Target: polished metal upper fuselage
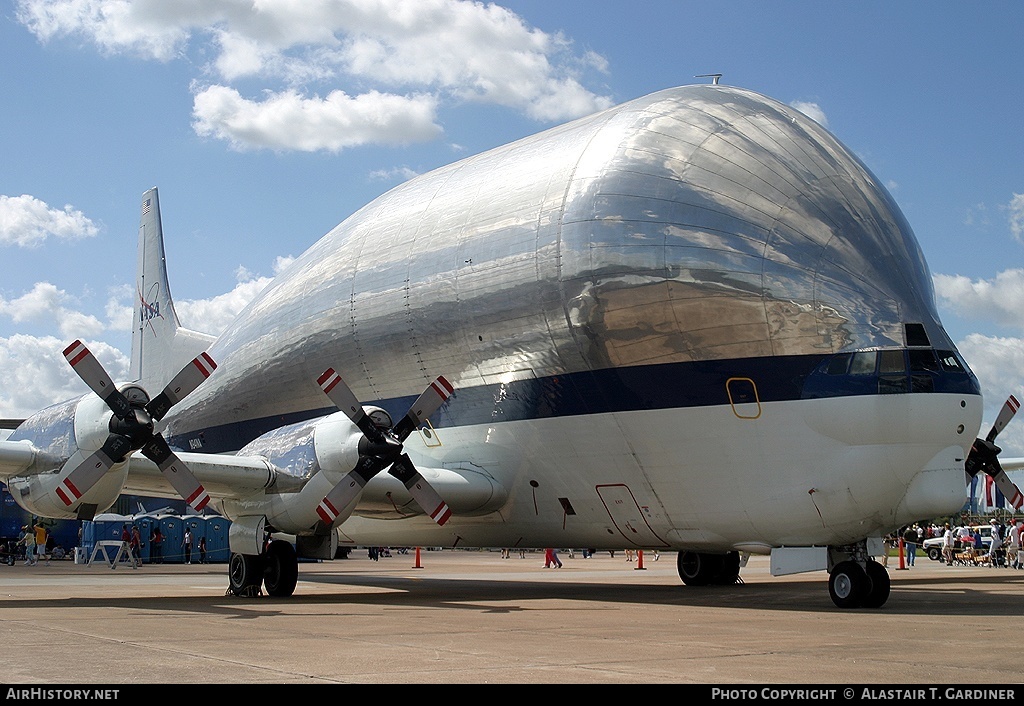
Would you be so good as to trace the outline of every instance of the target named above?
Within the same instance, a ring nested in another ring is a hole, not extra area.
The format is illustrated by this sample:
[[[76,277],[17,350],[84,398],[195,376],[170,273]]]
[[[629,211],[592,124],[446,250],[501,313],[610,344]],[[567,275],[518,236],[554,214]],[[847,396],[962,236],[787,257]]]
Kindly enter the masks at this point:
[[[726,86],[698,85],[661,91],[419,176],[381,196],[328,233],[259,295],[209,350],[221,367],[169,417],[168,435],[214,451],[228,451],[283,422],[330,407],[315,381],[326,367],[335,367],[364,404],[401,400],[417,394],[438,374],[445,374],[459,391],[488,388],[496,406],[504,384],[644,366],[826,354],[849,350],[905,346],[903,323],[921,323],[934,348],[954,348],[937,317],[929,272],[913,233],[890,196],[859,160],[818,124],[798,111],[756,93]],[[543,401],[533,400],[524,415],[543,416]]]

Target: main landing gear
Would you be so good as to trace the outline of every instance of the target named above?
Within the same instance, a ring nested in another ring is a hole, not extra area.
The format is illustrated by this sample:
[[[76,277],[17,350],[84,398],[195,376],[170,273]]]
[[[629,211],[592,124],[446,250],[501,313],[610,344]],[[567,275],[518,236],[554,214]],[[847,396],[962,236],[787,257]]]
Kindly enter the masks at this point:
[[[272,540],[262,555],[252,555],[232,553],[229,563],[229,593],[238,596],[259,596],[261,583],[269,596],[286,597],[292,595],[296,586],[298,574],[298,565],[296,552],[291,543],[283,540]]]
[[[849,559],[837,563],[831,570],[829,580],[829,593],[835,605],[840,608],[879,608],[887,601],[891,589],[890,579],[886,569],[871,558],[860,561]]]
[[[725,554],[721,554],[687,551],[680,551],[677,556],[677,570],[680,577],[686,585],[700,586],[711,585],[728,585],[739,583],[740,559],[739,553],[734,551]]]

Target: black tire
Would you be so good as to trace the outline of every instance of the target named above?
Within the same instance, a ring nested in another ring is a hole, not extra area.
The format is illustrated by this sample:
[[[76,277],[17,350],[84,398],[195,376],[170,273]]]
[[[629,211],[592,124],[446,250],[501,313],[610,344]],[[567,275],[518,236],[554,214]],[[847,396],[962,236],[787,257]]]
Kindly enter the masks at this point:
[[[283,540],[274,540],[267,549],[265,560],[263,582],[269,596],[286,597],[292,595],[296,586],[298,574],[297,556],[294,548],[291,543]]]
[[[722,569],[725,562],[725,555],[711,554],[687,551],[681,551],[677,557],[677,571],[684,584],[694,586],[704,586],[711,583],[722,573]]]
[[[890,595],[891,583],[888,573],[885,567],[874,561],[868,561],[865,568],[866,575],[869,581],[869,588],[863,600],[863,606],[866,608],[879,608],[884,605]]]
[[[850,560],[841,562],[835,566],[829,578],[829,592],[833,602],[838,608],[854,608],[861,607],[870,588],[870,584],[867,574],[856,562]]]
[[[232,553],[229,562],[229,591],[235,595],[250,595],[256,592],[264,578],[263,573],[263,561],[261,556]]]
[[[714,585],[732,585],[738,582],[740,570],[740,557],[739,552],[733,551],[723,556],[722,565],[718,574],[713,579]]]
[[[927,551],[928,558],[934,561],[938,561],[942,559],[941,549],[938,547],[930,547]]]

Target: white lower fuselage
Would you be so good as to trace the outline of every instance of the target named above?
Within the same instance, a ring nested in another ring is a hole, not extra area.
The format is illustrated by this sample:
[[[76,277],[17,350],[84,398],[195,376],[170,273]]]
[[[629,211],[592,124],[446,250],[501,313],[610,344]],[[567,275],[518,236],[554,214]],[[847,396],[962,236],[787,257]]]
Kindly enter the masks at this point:
[[[510,493],[501,511],[480,517],[456,516],[442,528],[423,517],[395,522],[397,511],[352,518],[342,526],[342,540],[355,544],[455,546],[565,546],[607,548],[676,548],[765,552],[774,546],[836,545],[884,533],[910,520],[956,512],[966,500],[963,461],[981,417],[980,397],[960,395],[890,395],[763,404],[758,418],[739,418],[732,407],[632,412],[438,430],[441,445],[434,453],[417,443],[406,443],[418,464],[441,467],[446,447],[477,450],[467,459],[495,477]]]

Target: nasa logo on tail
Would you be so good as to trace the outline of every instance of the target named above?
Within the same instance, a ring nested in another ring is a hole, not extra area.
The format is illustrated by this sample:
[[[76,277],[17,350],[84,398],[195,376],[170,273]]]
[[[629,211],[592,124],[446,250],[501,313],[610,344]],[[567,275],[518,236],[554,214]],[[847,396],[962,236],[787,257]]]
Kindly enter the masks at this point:
[[[160,287],[159,283],[154,283],[150,288],[148,300],[141,290],[137,288],[139,300],[139,314],[140,316],[139,327],[148,326],[155,336],[157,331],[152,325],[152,321],[156,319],[163,319],[160,310],[160,304],[159,300],[160,292]]]

